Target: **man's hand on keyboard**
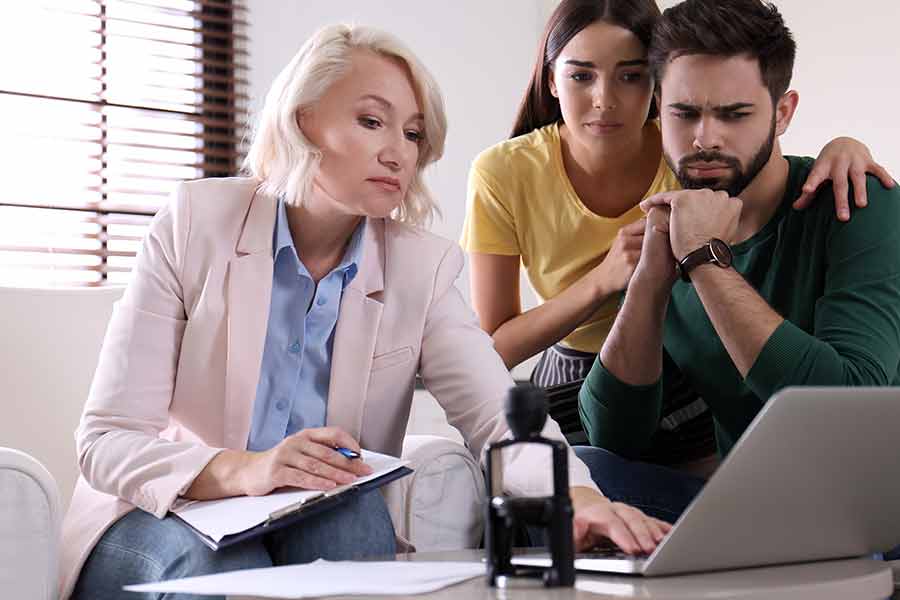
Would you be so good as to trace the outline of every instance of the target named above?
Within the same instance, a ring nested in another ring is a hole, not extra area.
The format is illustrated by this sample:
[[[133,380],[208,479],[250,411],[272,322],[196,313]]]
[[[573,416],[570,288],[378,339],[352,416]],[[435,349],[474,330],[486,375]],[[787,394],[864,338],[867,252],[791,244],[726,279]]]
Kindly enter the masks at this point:
[[[575,513],[573,525],[574,539],[577,551],[584,551],[596,546],[605,540],[611,541],[625,553],[631,555],[649,555],[671,529],[670,524],[646,515],[638,509],[622,503],[612,502],[589,488],[573,488],[571,492]]]

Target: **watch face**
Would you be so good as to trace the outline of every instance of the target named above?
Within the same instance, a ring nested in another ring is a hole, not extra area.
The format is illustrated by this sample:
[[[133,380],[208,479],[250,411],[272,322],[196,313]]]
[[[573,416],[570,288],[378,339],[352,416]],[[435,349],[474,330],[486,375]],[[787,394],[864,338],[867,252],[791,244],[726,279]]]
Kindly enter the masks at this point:
[[[723,241],[714,237],[709,243],[709,247],[713,256],[714,261],[721,266],[726,268],[731,266],[733,257],[730,247]]]

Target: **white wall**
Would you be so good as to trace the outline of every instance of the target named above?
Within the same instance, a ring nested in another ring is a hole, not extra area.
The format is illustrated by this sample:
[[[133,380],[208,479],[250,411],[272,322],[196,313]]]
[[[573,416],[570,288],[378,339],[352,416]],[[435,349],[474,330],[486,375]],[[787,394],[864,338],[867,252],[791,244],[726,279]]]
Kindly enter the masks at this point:
[[[854,3],[843,0],[780,0],[777,4],[794,36],[799,48],[792,87],[799,92],[800,102],[795,119],[783,142],[785,153],[816,155],[823,144],[837,135],[850,135],[868,143],[875,157],[891,172],[895,179],[900,180],[900,125],[897,120],[900,95],[900,46],[895,25],[900,21],[900,3],[895,0],[860,0]]]
[[[546,6],[542,0],[455,0],[451,2],[402,0],[249,0],[250,36],[250,92],[257,108],[276,74],[312,33],[321,26],[337,22],[351,22],[376,26],[396,34],[413,49],[435,76],[444,94],[448,113],[449,129],[445,155],[428,173],[428,181],[442,207],[443,219],[436,221],[431,230],[452,239],[458,239],[464,218],[466,183],[469,165],[477,153],[507,136],[529,77]],[[458,287],[468,297],[468,275],[465,271]]]

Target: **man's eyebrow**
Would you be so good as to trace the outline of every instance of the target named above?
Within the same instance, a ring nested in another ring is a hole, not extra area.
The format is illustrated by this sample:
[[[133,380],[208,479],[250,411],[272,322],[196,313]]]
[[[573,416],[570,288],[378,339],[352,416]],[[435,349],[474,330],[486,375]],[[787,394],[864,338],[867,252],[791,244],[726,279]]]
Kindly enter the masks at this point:
[[[744,102],[733,103],[734,104],[716,106],[711,109],[715,112],[722,113],[732,112],[748,108],[752,108],[756,104]],[[668,107],[678,110],[700,112],[702,107],[695,105],[684,103],[672,103]]]
[[[367,94],[360,97],[360,101],[373,101],[382,106],[386,110],[393,110],[393,105],[389,101],[382,97],[375,94]],[[409,120],[415,120],[424,121],[425,118],[423,113],[416,113],[411,116]]]
[[[740,110],[747,108],[751,108],[755,106],[755,104],[746,102],[740,102],[731,104],[713,107],[714,111],[719,113],[728,112],[732,112]]]
[[[684,103],[673,103],[668,105],[669,107],[677,110],[699,112],[701,107]]]

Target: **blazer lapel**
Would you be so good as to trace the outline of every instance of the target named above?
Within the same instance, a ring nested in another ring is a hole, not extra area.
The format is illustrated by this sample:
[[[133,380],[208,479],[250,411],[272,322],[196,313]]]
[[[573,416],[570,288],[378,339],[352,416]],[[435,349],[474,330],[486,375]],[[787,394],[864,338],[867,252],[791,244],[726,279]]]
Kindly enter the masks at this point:
[[[335,334],[329,388],[327,415],[327,424],[343,428],[362,444],[361,431],[364,404],[366,400],[370,370],[383,308],[381,293],[384,289],[384,221],[380,219],[368,219],[363,242],[363,256],[358,274],[343,292]]]
[[[248,441],[267,328],[272,287],[273,267],[272,249],[276,200],[257,192],[251,202],[234,258],[230,260],[228,270],[226,389],[226,411],[224,439],[226,448],[245,449]]]

